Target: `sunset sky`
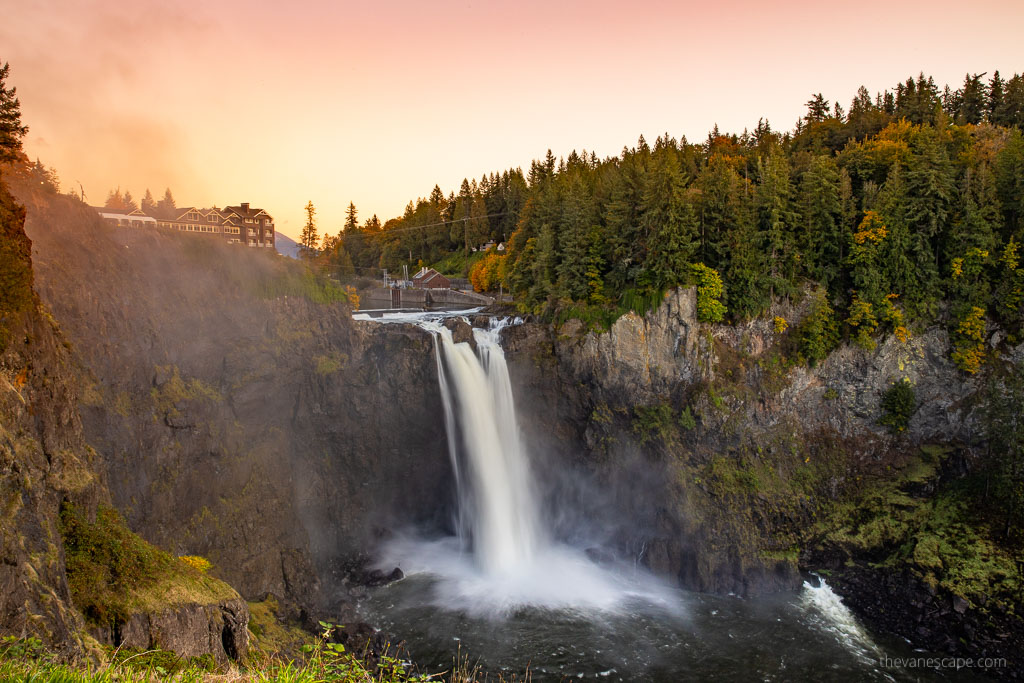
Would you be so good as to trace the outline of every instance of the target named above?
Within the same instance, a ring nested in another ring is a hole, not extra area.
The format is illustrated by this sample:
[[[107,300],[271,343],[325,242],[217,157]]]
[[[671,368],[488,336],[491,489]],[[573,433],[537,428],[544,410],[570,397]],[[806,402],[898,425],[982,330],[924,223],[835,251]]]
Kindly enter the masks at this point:
[[[958,88],[967,72],[1024,72],[1024,2],[1016,0],[961,2],[663,2],[659,0],[567,2],[400,1],[256,3],[217,0],[170,2],[96,0],[35,0],[7,3],[0,26],[0,62],[8,61],[29,131],[25,151],[58,171],[65,191],[82,183],[90,203],[100,204],[115,185],[140,199],[147,186],[158,199],[169,186],[179,206],[251,202],[275,215],[280,232],[298,236],[307,200],[317,205],[320,233],[339,231],[347,203],[354,200],[362,220],[375,213],[383,220],[400,214],[408,200],[427,195],[436,182],[447,195],[465,178],[522,165],[552,149],[557,156],[583,147],[605,158],[634,143],[641,132],[652,142],[660,132],[701,141],[716,122],[723,131],[740,132],[765,116],[776,129],[791,129],[814,91],[846,107],[861,83],[874,93],[921,71]]]

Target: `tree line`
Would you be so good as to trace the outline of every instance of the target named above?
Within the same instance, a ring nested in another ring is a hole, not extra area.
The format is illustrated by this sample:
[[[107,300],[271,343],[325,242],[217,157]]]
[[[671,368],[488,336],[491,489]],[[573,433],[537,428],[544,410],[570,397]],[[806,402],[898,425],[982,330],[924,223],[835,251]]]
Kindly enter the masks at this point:
[[[464,181],[458,194],[444,195],[437,185],[428,197],[410,202],[402,216],[371,227],[353,223],[327,244],[323,256],[329,267],[388,268],[433,262],[491,239],[508,242],[507,255],[491,257],[477,280],[504,284],[524,310],[539,312],[592,307],[614,311],[657,299],[668,287],[693,283],[709,269],[723,282],[722,304],[732,320],[749,318],[765,311],[774,297],[792,297],[817,288],[825,327],[843,326],[854,340],[869,346],[875,333],[885,328],[906,336],[912,326],[942,318],[952,326],[961,367],[975,371],[983,356],[985,320],[996,320],[1016,338],[1021,332],[1024,277],[1019,255],[1024,217],[1024,79],[1018,74],[1004,81],[997,72],[986,82],[982,74],[968,75],[959,89],[939,88],[922,74],[873,97],[862,86],[846,109],[814,94],[793,131],[777,132],[765,120],[739,135],[713,131],[698,144],[664,134],[651,145],[642,137],[615,157],[600,159],[587,151],[533,161],[526,175],[519,168]]]

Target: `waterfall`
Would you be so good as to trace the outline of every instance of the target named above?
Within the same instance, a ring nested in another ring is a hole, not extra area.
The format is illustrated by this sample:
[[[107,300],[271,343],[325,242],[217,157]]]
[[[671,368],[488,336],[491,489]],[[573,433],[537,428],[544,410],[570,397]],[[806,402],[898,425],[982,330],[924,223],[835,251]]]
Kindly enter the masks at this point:
[[[441,323],[453,314],[429,313],[384,313],[380,318],[358,313],[358,319],[387,323],[412,323],[432,333],[448,446],[458,494],[457,537],[427,539],[398,534],[382,547],[378,565],[385,570],[399,565],[407,575],[421,573],[434,577],[430,600],[442,609],[458,609],[475,615],[502,616],[526,606],[554,609],[615,611],[635,600],[668,608],[674,600],[662,585],[637,567],[612,564],[597,566],[583,550],[557,541],[544,527],[526,449],[522,443],[506,359],[498,339],[508,320],[493,320],[487,329],[473,328],[476,352],[469,343],[455,343],[451,331]]]
[[[437,353],[439,383],[444,404],[449,450],[459,490],[459,529],[464,541],[472,546],[475,559],[483,571],[492,574],[517,572],[532,562],[544,536],[540,529],[528,459],[521,442],[508,369],[499,341],[500,332],[507,321],[492,321],[490,329],[473,329],[477,353],[466,343],[455,344],[449,329],[435,322],[421,323],[434,334]]]

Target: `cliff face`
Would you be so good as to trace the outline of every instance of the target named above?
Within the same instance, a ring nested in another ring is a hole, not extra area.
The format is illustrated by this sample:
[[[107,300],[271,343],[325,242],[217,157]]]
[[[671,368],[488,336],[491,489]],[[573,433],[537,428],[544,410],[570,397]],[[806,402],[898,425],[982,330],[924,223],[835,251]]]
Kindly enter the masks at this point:
[[[899,466],[906,454],[925,443],[969,442],[978,425],[971,398],[978,390],[977,382],[963,377],[949,360],[946,333],[934,328],[903,343],[890,337],[872,352],[844,346],[813,368],[787,363],[780,352],[786,336],[775,331],[771,316],[782,316],[795,325],[805,313],[800,307],[776,310],[765,318],[738,326],[702,325],[697,321],[694,289],[670,291],[661,307],[643,317],[632,314],[621,317],[607,333],[584,333],[574,320],[554,330],[532,323],[508,330],[506,343],[524,396],[520,412],[537,452],[571,464],[627,510],[634,524],[612,521],[615,544],[642,558],[651,568],[697,590],[750,593],[798,585],[797,545],[824,501],[857,489],[862,478]],[[914,384],[918,405],[906,431],[897,435],[878,424],[882,394],[896,381],[905,379]]]
[[[57,323],[35,294],[29,240],[24,231],[25,212],[0,181],[0,427],[0,497],[4,507],[0,522],[0,632],[18,637],[35,636],[64,657],[75,658],[90,649],[89,631],[113,645],[141,646],[132,639],[171,649],[187,645],[182,654],[212,654],[221,661],[246,654],[248,609],[233,589],[210,576],[201,582],[223,598],[221,606],[197,602],[194,595],[159,591],[161,585],[176,588],[175,560],[168,558],[170,569],[149,592],[162,608],[154,610],[138,607],[125,619],[112,619],[106,627],[88,626],[82,617],[78,597],[69,586],[70,571],[62,510],[71,505],[87,524],[96,517],[98,504],[108,499],[97,453],[87,444],[79,410],[84,375]]]
[[[930,650],[962,657],[1005,657],[1008,672],[1024,675],[1024,660],[1015,654],[1024,640],[1024,623],[1015,613],[1022,597],[1021,552],[986,521],[984,442],[985,397],[982,380],[960,373],[950,361],[946,331],[933,327],[903,342],[887,337],[872,351],[844,345],[814,367],[792,361],[793,340],[774,326],[776,315],[796,328],[809,305],[779,306],[763,318],[737,326],[699,324],[693,290],[670,291],[661,307],[644,316],[624,315],[605,334],[587,333],[573,320],[555,329],[532,323],[507,329],[505,343],[518,387],[520,416],[554,509],[576,509],[565,530],[590,526],[606,532],[590,536],[594,543],[610,547],[693,590],[749,594],[799,586],[804,571],[822,571],[853,608],[870,622]],[[882,397],[896,381],[913,385],[916,406],[904,431],[895,432],[880,425]],[[1003,362],[1020,364],[1023,345],[1004,354]]]
[[[0,518],[0,629],[6,634],[36,636],[65,651],[76,649],[76,635],[82,624],[71,603],[64,567],[64,558],[57,522],[62,499],[75,499],[86,504],[94,500],[96,481],[90,467],[92,454],[83,441],[76,408],[73,365],[52,321],[31,296],[22,310],[3,310],[0,361],[0,498],[3,502],[3,514]],[[5,239],[21,224],[5,223]],[[0,184],[0,203],[13,201]],[[4,296],[3,305],[12,300]]]
[[[308,610],[330,601],[345,573],[355,567],[383,532],[406,523],[444,524],[451,491],[430,337],[351,321],[348,307],[300,272],[294,262],[198,236],[107,228],[91,209],[68,197],[42,196],[21,185],[15,188],[28,208],[26,230],[32,239],[40,297],[52,308],[89,378],[81,398],[83,436],[97,450],[115,505],[126,514],[131,527],[152,542],[175,553],[207,556],[242,594],[252,600],[270,591]]]

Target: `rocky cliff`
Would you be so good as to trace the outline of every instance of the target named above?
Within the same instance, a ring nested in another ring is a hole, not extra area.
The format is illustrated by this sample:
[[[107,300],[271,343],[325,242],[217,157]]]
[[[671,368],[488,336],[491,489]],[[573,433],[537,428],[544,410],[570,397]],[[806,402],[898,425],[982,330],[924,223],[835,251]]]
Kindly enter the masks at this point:
[[[585,518],[606,531],[591,538],[694,590],[748,594],[799,586],[807,570],[831,571],[834,581],[875,623],[938,651],[1005,656],[1024,632],[1011,607],[1020,597],[1020,549],[996,549],[989,540],[999,535],[972,513],[964,491],[983,451],[981,380],[958,371],[949,358],[949,340],[941,328],[923,330],[906,341],[886,337],[873,351],[843,345],[814,367],[794,358],[792,332],[807,314],[810,297],[800,304],[779,304],[765,317],[739,325],[699,324],[693,289],[668,292],[662,305],[644,316],[624,315],[606,332],[587,331],[577,320],[553,327],[535,322],[507,329],[505,342],[521,396],[520,413],[554,506],[580,510],[565,526],[571,530]],[[906,428],[898,432],[880,423],[882,398],[896,381],[912,385],[916,404]],[[954,616],[941,627],[927,621],[928,614]],[[1000,566],[991,572],[976,565],[978,556]],[[914,544],[930,544],[943,552],[927,555]],[[1001,594],[1001,606],[984,605],[994,594]],[[961,515],[945,519],[949,505]],[[975,584],[958,578],[975,572]]]
[[[82,590],[84,579],[90,579],[89,594],[104,583],[113,566],[96,561],[96,541],[114,547],[110,562],[124,560],[125,541],[149,552],[156,552],[126,529],[116,543],[99,533],[77,548],[69,545],[66,511],[76,509],[82,528],[95,526],[99,507],[109,499],[96,451],[87,444],[78,409],[84,376],[55,320],[34,292],[29,240],[24,231],[25,212],[0,181],[0,494],[5,505],[0,523],[1,560],[0,571],[0,632],[8,636],[37,638],[65,658],[74,659],[93,649],[96,635],[113,646],[128,645],[173,647],[187,644],[188,655],[212,655],[221,661],[245,655],[248,609],[233,588],[211,577],[191,577],[189,567],[164,554],[161,570],[142,581],[153,604],[143,604],[134,581],[118,585],[125,612],[89,623],[81,616],[88,600]],[[182,577],[202,586],[202,590],[182,592]],[[79,558],[86,557],[96,573],[88,577]],[[169,610],[175,615],[190,615],[187,620],[163,617]],[[211,606],[204,598],[211,595],[223,604]],[[221,605],[231,613],[231,620],[223,619]]]
[[[343,292],[313,277],[297,262],[200,236],[108,228],[90,208],[69,197],[42,194],[23,183],[13,188],[28,209],[26,230],[32,239],[40,297],[52,308],[88,377],[80,402],[84,439],[95,448],[114,501],[132,527],[150,541],[175,553],[207,556],[226,579],[250,600],[271,592],[308,612],[333,603],[343,582],[358,566],[378,536],[405,524],[446,524],[451,497],[444,431],[429,336],[352,322]]]

